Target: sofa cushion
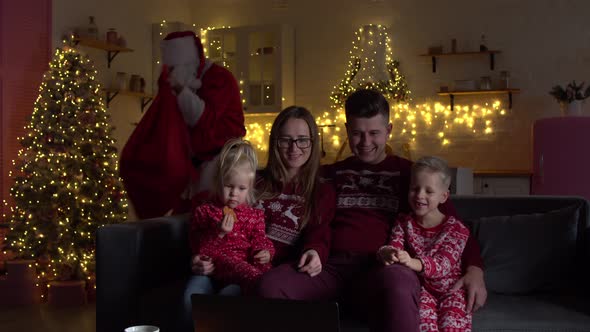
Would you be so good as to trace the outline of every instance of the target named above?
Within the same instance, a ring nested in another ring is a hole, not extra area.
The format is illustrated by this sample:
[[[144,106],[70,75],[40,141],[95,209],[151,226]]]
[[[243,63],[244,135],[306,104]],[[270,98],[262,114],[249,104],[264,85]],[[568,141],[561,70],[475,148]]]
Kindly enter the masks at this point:
[[[589,311],[590,301],[583,297],[575,296],[569,297],[548,295],[544,296],[538,295],[515,296],[511,295],[489,294],[485,306],[473,315],[473,332],[480,332],[518,331],[527,332],[533,331],[552,332],[590,332],[590,315]]]
[[[516,294],[537,291],[549,291],[567,288],[572,282],[574,273],[569,273],[565,271],[575,271],[575,264],[578,212],[577,207],[573,206],[545,213],[521,215],[485,217],[465,222],[479,241],[485,269],[485,279],[487,287],[494,292],[506,294]]]

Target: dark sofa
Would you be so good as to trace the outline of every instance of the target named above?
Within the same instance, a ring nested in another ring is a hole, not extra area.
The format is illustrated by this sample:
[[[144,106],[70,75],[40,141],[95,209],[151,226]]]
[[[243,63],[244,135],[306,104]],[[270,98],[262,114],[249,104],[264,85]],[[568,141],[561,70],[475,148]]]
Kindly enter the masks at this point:
[[[452,198],[459,215],[470,227],[480,243],[486,270],[486,279],[489,295],[486,306],[474,315],[473,331],[590,331],[590,233],[589,204],[585,199],[573,197],[532,196],[508,197],[457,196]],[[181,296],[184,283],[190,273],[188,263],[190,259],[187,234],[188,215],[182,215],[111,225],[100,228],[97,234],[97,332],[121,331],[126,327],[139,324],[152,324],[160,326],[162,331],[179,330],[177,315],[179,308],[172,298]],[[342,331],[367,331],[363,323],[343,321]]]

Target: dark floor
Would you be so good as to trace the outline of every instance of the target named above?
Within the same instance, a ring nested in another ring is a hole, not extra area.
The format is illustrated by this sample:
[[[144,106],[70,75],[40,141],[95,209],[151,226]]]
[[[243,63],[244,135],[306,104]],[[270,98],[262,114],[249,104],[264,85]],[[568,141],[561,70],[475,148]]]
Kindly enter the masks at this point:
[[[44,304],[31,306],[9,307],[0,308],[0,331],[5,332],[96,332],[95,324],[96,320],[95,304],[93,303],[80,307],[57,308]]]

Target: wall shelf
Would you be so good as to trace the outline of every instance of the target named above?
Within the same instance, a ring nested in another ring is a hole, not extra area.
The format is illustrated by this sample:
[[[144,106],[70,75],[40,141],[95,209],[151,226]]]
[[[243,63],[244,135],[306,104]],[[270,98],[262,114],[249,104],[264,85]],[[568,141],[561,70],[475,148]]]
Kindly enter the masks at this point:
[[[127,90],[109,89],[102,89],[106,94],[106,103],[107,109],[111,101],[118,95],[123,95],[135,97],[140,98],[141,102],[141,112],[143,113],[144,109],[153,99],[152,95],[141,92],[136,92]]]
[[[533,175],[533,172],[530,170],[473,170],[473,175],[476,176],[499,177],[529,177]]]
[[[74,40],[75,44],[92,48],[103,50],[107,52],[108,67],[110,68],[111,63],[116,56],[121,52],[133,52],[133,49],[124,47],[101,40],[85,37],[76,37]],[[106,95],[106,107],[108,108],[112,100],[119,95],[125,95],[140,98],[141,106],[141,112],[143,113],[144,109],[152,100],[154,96],[141,92],[136,92],[128,90],[124,90],[105,88],[101,90],[104,91]]]
[[[133,49],[131,49],[114,44],[108,43],[105,41],[91,38],[83,37],[76,37],[74,40],[75,44],[97,49],[99,49],[107,51],[108,68],[110,68],[111,63],[116,56],[121,52],[133,52]]]
[[[495,90],[468,90],[454,91],[438,92],[437,94],[440,96],[450,96],[450,102],[451,110],[455,109],[454,108],[454,97],[461,95],[471,95],[494,94],[508,94],[509,104],[509,109],[511,109],[513,104],[512,99],[512,93],[519,93],[521,89],[497,89]]]
[[[426,56],[432,58],[432,70],[434,74],[436,72],[437,64],[437,57],[460,56],[479,56],[483,55],[488,56],[489,54],[490,60],[490,70],[494,70],[495,66],[495,55],[502,52],[498,50],[489,50],[487,51],[465,52],[444,53],[436,54],[422,54],[419,56]]]

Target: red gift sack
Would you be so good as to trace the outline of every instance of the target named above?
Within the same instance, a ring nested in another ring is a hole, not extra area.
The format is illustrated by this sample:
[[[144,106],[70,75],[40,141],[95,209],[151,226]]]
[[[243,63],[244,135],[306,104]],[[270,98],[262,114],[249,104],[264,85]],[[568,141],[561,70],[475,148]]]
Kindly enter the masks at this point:
[[[168,73],[164,67],[159,80],[159,92],[127,142],[122,152],[120,164],[120,173],[129,197],[135,209],[137,216],[142,219],[161,216],[177,205],[181,199],[181,195],[189,183],[194,167],[192,166],[189,145],[188,129],[178,107],[176,97],[173,93],[167,79]]]

